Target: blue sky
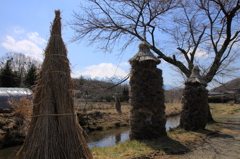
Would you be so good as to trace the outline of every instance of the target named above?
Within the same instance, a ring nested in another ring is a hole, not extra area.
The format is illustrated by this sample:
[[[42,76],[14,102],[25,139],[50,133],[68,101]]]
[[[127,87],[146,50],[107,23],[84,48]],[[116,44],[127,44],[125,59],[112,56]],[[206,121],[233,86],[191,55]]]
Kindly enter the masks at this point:
[[[72,70],[72,77],[80,77],[80,75],[88,76],[93,78],[96,77],[107,77],[109,78],[115,75],[122,77],[129,73],[130,67],[128,60],[136,54],[138,50],[138,46],[132,46],[126,50],[122,56],[118,56],[119,52],[117,47],[112,53],[96,52],[97,45],[87,46],[85,42],[79,43],[71,43],[70,40],[74,34],[73,30],[66,23],[72,19],[73,19],[73,11],[79,11],[79,0],[20,0],[0,0],[0,57],[4,56],[8,52],[17,52],[22,53],[43,59],[42,55],[50,35],[50,27],[55,15],[54,10],[62,10],[62,21],[63,27],[62,34],[68,50],[68,57],[70,61]],[[164,84],[179,86],[182,84],[177,81],[182,81],[170,67],[170,65],[163,62],[158,67],[163,70]],[[80,1],[84,4],[84,2]]]

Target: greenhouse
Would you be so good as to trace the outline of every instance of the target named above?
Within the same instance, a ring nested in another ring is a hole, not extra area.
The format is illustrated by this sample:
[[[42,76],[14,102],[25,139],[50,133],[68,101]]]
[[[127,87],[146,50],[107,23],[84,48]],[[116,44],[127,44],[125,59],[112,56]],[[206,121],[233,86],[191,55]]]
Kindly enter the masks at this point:
[[[18,100],[23,97],[26,97],[31,99],[32,98],[32,94],[33,94],[32,90],[31,90],[27,88],[11,88],[1,87],[0,90],[0,109],[11,109],[12,107],[11,105],[7,103],[9,99],[13,99]]]

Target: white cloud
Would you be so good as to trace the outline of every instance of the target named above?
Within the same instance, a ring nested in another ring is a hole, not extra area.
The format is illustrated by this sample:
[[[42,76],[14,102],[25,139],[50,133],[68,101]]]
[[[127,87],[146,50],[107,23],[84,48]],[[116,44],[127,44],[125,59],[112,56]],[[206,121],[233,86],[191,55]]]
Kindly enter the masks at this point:
[[[121,65],[119,66],[130,66],[129,62],[123,62],[119,64]]]
[[[119,68],[120,68],[125,71],[128,72],[129,72],[129,71],[131,67],[130,63],[128,62],[123,62],[119,64]]]
[[[24,33],[24,29],[23,29],[19,27],[15,27],[14,29],[14,33],[20,34],[18,33]]]
[[[22,40],[18,41],[14,39],[14,38],[10,36],[6,36],[6,38],[5,42],[1,43],[2,46],[9,51],[20,52],[28,55],[35,56],[39,58],[43,58],[43,51],[38,45],[31,41],[27,40]]]
[[[26,34],[22,34],[22,33],[26,32],[24,30],[18,27],[15,27],[14,29],[14,33],[17,33],[16,37],[11,36],[7,35],[4,42],[0,44],[9,51],[18,52],[38,58],[43,59],[43,51],[42,47],[45,47],[45,45],[47,42],[45,39],[41,38],[37,32],[31,32]],[[26,37],[25,39],[19,36],[20,33]],[[22,40],[17,40],[17,38],[20,39]]]
[[[27,33],[28,38],[33,42],[40,45],[47,43],[48,42],[44,39],[38,36],[40,35],[36,32],[30,32],[32,33]]]
[[[212,57],[210,55],[206,53],[203,49],[199,48],[198,48],[195,55],[197,58],[207,58]]]
[[[195,55],[196,58],[201,59],[213,57],[211,55],[207,53],[204,49],[200,48],[197,48]],[[190,59],[190,54],[188,54],[188,55]],[[191,53],[193,50],[190,50]]]
[[[120,79],[121,78],[125,77],[128,73],[119,68],[113,64],[111,63],[102,63],[98,65],[94,65],[86,67],[84,72],[76,71],[73,75],[72,73],[72,77],[80,77],[81,75],[83,76],[87,76],[91,78],[110,78],[115,77]]]

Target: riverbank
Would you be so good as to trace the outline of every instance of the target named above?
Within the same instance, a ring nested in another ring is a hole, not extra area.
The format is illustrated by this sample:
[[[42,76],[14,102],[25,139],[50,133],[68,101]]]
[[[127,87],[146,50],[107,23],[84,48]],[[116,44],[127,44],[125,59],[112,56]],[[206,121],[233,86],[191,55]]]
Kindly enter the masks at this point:
[[[107,147],[116,145],[120,143],[125,142],[129,140],[130,128],[129,126],[124,126],[126,127],[121,127],[107,130],[101,131],[93,131],[87,134],[84,134],[86,142],[91,149],[94,147]],[[19,150],[21,146],[15,146],[13,147],[6,148],[4,149],[0,149],[0,159],[13,159],[15,155]],[[171,117],[167,117],[166,124],[166,129],[167,131],[170,127],[172,128],[178,126],[180,121],[180,116],[175,116]]]
[[[112,158],[116,159],[120,158],[133,159],[148,159],[169,158],[173,159],[180,158],[222,158],[231,158],[235,159],[239,158],[240,130],[240,105],[218,104],[210,104],[211,110],[213,114],[213,118],[217,121],[215,123],[211,123],[207,125],[205,130],[197,131],[187,131],[180,129],[176,129],[167,132],[168,137],[160,138],[154,141],[127,141],[123,143],[119,143],[118,145],[104,148],[98,148],[96,147],[92,149],[93,154],[95,159],[107,159]]]
[[[226,158],[237,159],[239,155],[240,124],[239,115],[237,116],[232,115],[226,116],[226,115],[220,118],[214,118],[219,122],[207,125],[206,129],[197,132],[185,131],[181,129],[176,129],[172,131],[167,131],[168,137],[162,138],[152,141],[143,141],[129,140],[114,146],[102,148],[96,147],[91,150],[93,154],[95,159],[108,159],[112,158],[116,159],[120,159],[124,158],[129,159],[167,159],[175,159],[179,158],[183,159],[202,158],[202,159],[209,158]]]
[[[122,107],[122,113],[120,114],[112,107],[112,103],[108,102],[102,102],[96,103],[87,103],[92,106],[91,109],[85,110],[76,109],[78,119],[80,124],[86,133],[94,131],[100,131],[129,126],[130,104],[128,103],[121,103]],[[24,115],[25,114],[20,115],[13,112],[11,114],[9,111],[5,113],[0,113],[0,149],[8,147],[15,146],[23,143],[24,141],[30,120],[30,114]],[[181,111],[181,103],[177,104],[166,104],[166,116],[173,116],[178,115]]]
[[[143,159],[166,158],[184,158],[185,156],[191,158],[191,155],[187,156],[188,154],[195,153],[192,155],[198,156],[199,154],[193,151],[200,150],[204,151],[208,145],[208,143],[215,149],[219,148],[211,145],[211,142],[221,147],[222,145],[216,144],[219,138],[221,139],[224,138],[224,142],[231,143],[235,143],[230,146],[234,151],[238,152],[239,147],[232,148],[231,146],[240,146],[233,141],[239,141],[239,136],[235,136],[235,134],[239,134],[240,112],[240,105],[216,104],[211,104],[210,106],[214,118],[217,122],[216,123],[208,124],[205,130],[194,132],[189,131],[185,131],[181,129],[173,129],[167,132],[168,136],[164,138],[160,138],[154,141],[136,141],[136,140],[121,142],[114,146],[107,147],[103,148],[95,147],[91,149],[95,159],[123,158],[130,159]],[[114,109],[100,110],[95,110],[87,111],[88,116],[92,118],[96,117],[94,122],[101,126],[101,122],[107,121],[112,124],[104,124],[102,130],[114,128],[112,125],[116,126],[118,122],[122,124],[123,119],[130,114],[123,114],[129,112],[130,107],[124,105],[123,109],[122,119],[121,115],[116,113]],[[167,106],[166,110],[178,109],[173,106]],[[20,148],[16,147],[12,149],[8,148],[9,151],[16,151]],[[226,152],[222,149],[219,149],[219,152]],[[113,115],[115,117],[113,121],[111,119]],[[89,123],[94,127],[97,125]],[[213,152],[204,152],[208,154]],[[97,122],[100,118],[102,121]],[[2,152],[0,152],[0,156],[2,156]],[[104,132],[103,130],[98,132]],[[90,122],[93,121],[91,118]],[[201,146],[206,145],[206,147]],[[205,156],[206,158],[210,156]]]
[[[88,111],[84,113],[78,111],[77,114],[80,124],[85,131],[88,132],[98,130],[108,130],[114,128],[120,127],[129,126],[129,125],[130,105],[127,103],[123,103],[122,106],[122,112],[121,114],[117,113],[115,109],[104,109],[106,110],[99,109],[95,109]],[[166,117],[175,116],[179,115],[181,111],[181,104],[176,103],[174,104],[165,104],[166,106]]]

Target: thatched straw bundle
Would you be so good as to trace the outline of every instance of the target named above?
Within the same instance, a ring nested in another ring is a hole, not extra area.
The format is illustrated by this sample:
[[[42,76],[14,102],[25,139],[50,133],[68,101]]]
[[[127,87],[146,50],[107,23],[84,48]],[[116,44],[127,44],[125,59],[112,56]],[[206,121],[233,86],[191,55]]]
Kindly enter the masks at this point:
[[[183,93],[182,109],[180,121],[180,127],[186,130],[193,130],[204,129],[207,123],[207,116],[208,102],[207,100],[208,92],[206,88],[206,83],[202,78],[199,73],[200,69],[196,66],[192,69],[192,73],[188,80],[185,83],[185,87]]]
[[[115,107],[116,111],[120,114],[122,114],[121,107],[120,99],[119,98],[117,94],[115,96]]]
[[[130,98],[132,109],[131,108],[130,123],[131,128],[130,137],[133,139],[152,139],[157,138],[161,136],[166,136],[166,130],[165,126],[166,122],[165,114],[164,95],[162,73],[162,71],[156,67],[161,61],[155,57],[151,52],[146,42],[142,42],[139,46],[139,52],[132,58],[129,61],[132,66],[130,76]]]
[[[87,159],[91,159],[92,155],[90,150],[86,143],[82,133],[83,131],[76,118],[73,105],[73,90],[72,92],[73,84],[70,75],[69,61],[67,57],[67,51],[61,36],[61,23],[60,10],[55,11],[56,16],[52,25],[51,36],[45,51],[45,57],[38,78],[35,90],[34,99],[33,115],[29,131],[24,144],[16,156],[17,159]]]

